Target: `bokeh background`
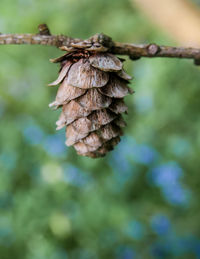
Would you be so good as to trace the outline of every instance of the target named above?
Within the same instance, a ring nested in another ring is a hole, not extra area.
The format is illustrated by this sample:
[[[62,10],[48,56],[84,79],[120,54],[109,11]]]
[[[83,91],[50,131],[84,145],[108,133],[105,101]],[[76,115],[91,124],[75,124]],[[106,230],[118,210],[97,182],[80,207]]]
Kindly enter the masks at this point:
[[[131,84],[136,93],[126,98],[129,108],[129,114],[125,118],[128,124],[121,142],[115,150],[104,158],[94,160],[78,156],[72,148],[64,146],[65,138],[64,129],[56,133],[55,126],[59,113],[48,108],[48,103],[52,102],[56,93],[56,88],[48,88],[47,84],[57,78],[58,66],[47,61],[63,53],[54,47],[40,46],[0,46],[0,221],[0,259],[92,259],[107,258],[126,259],[177,258],[186,259],[200,258],[200,77],[200,71],[191,60],[163,59],[143,59],[134,62],[127,59],[126,70],[135,77]],[[0,32],[5,33],[37,33],[37,25],[46,22],[54,34],[64,34],[74,37],[87,38],[99,31],[109,35],[116,41],[142,43],[154,42],[169,45],[200,46],[200,1],[170,0],[117,0],[113,1],[103,0],[59,0],[55,1],[43,0],[0,0]]]

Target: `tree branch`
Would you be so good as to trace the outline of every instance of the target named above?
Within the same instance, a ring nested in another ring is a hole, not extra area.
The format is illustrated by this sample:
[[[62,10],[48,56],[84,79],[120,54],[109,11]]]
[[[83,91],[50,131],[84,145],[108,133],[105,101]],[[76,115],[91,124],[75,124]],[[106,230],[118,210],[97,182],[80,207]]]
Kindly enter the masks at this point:
[[[16,44],[45,45],[53,46],[58,47],[63,47],[60,49],[67,50],[72,50],[75,48],[82,48],[99,51],[106,51],[108,50],[112,53],[120,55],[128,55],[132,60],[138,59],[142,57],[150,57],[148,58],[158,57],[181,58],[194,59],[196,65],[200,65],[200,49],[194,48],[173,47],[165,46],[160,46],[156,44],[140,44],[140,45],[124,43],[115,42],[109,37],[103,34],[97,34],[87,40],[76,39],[61,35],[51,35],[49,30],[47,26],[43,24],[44,25],[39,25],[39,34],[0,34],[0,45]]]

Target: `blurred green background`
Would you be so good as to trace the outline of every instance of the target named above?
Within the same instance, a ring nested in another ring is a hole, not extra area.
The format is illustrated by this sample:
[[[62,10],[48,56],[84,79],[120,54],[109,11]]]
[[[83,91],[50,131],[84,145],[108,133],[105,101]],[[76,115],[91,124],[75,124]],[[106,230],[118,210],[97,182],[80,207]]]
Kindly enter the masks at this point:
[[[127,59],[126,70],[135,77],[131,84],[136,93],[126,98],[129,108],[129,114],[125,118],[128,124],[121,142],[115,150],[104,158],[94,160],[76,155],[74,150],[65,146],[65,134],[64,129],[56,133],[55,124],[60,112],[51,110],[47,105],[54,100],[57,89],[46,86],[57,77],[58,66],[47,61],[63,53],[54,47],[40,46],[0,46],[0,117],[1,121],[0,132],[0,259],[87,259],[110,258],[124,259],[179,258],[200,258],[200,147],[200,72],[198,67],[193,66],[192,61],[171,59],[144,59],[134,62]],[[54,34],[62,33],[74,37],[87,38],[99,31],[107,34],[117,41],[141,43],[150,42],[174,45],[175,41],[164,32],[152,24],[146,16],[127,0],[110,1],[106,0],[59,0],[55,1],[39,0],[0,0],[0,32],[5,33],[36,33],[38,24],[47,23]]]

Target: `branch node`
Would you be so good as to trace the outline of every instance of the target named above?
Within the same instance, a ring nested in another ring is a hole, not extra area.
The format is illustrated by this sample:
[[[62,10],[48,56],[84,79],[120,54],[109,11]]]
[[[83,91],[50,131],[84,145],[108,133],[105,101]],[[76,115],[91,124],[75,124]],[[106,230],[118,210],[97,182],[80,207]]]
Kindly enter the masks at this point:
[[[111,37],[108,36],[102,33],[98,33],[88,39],[94,44],[98,44],[98,43],[104,47],[109,48],[111,48],[114,44]]]
[[[47,25],[48,24],[40,24],[39,26],[38,24],[39,35],[51,35],[50,31]]]
[[[153,43],[153,44],[148,45],[147,48],[148,54],[151,56],[155,56],[160,50],[160,49],[158,45]]]

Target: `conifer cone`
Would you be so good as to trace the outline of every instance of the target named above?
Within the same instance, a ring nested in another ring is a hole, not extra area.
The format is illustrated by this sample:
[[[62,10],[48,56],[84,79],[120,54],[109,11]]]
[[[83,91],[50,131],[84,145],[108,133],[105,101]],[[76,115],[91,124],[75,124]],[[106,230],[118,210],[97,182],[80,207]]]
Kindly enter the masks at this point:
[[[121,128],[125,126],[121,113],[127,113],[127,107],[124,103],[123,98],[128,94],[133,92],[127,85],[131,77],[124,72],[123,67],[123,60],[118,58],[112,54],[105,52],[100,52],[90,51],[83,49],[73,49],[72,51],[62,56],[51,61],[55,63],[60,62],[61,68],[57,80],[49,85],[55,85],[60,84],[55,101],[48,106],[57,108],[62,107],[62,111],[60,115],[59,119],[56,123],[58,130],[66,126],[66,146],[73,146],[79,155],[95,158],[104,156],[109,151],[113,150],[114,146],[120,141],[120,137],[123,133]]]

